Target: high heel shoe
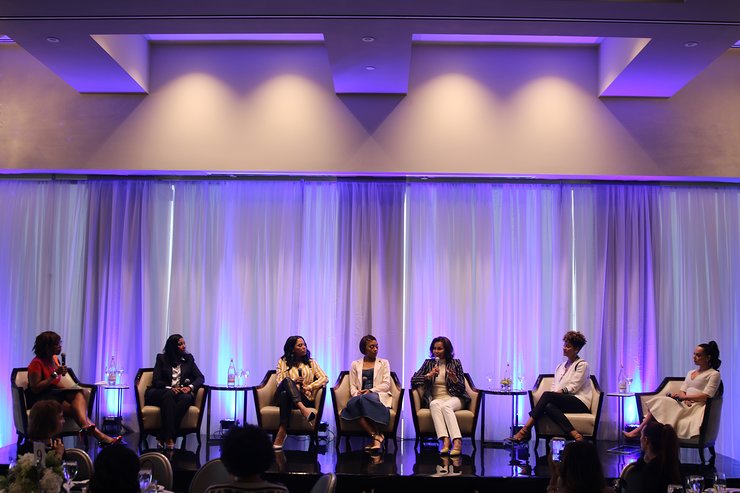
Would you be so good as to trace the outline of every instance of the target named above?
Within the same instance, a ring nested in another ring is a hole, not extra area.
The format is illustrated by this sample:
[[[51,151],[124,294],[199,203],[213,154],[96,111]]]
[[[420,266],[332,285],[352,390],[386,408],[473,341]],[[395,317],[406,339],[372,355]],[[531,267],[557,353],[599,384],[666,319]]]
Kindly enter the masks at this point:
[[[305,418],[307,421],[307,422],[311,423],[315,420],[316,416],[317,415],[313,412],[310,412],[309,415],[305,416]]]
[[[377,433],[372,435],[373,439],[373,443],[368,450],[372,454],[379,454],[384,448],[385,444],[385,440],[383,434]]]
[[[96,429],[96,425],[95,424],[91,424],[89,425],[81,428],[79,432],[80,437],[81,436],[92,435]]]
[[[505,440],[514,443],[519,443],[528,442],[531,438],[531,428],[522,428],[514,435]]]
[[[113,445],[122,443],[123,436],[121,435],[116,436],[118,437],[113,438],[111,442],[107,442],[103,441],[102,440],[98,441],[98,445],[100,448],[104,448]]]

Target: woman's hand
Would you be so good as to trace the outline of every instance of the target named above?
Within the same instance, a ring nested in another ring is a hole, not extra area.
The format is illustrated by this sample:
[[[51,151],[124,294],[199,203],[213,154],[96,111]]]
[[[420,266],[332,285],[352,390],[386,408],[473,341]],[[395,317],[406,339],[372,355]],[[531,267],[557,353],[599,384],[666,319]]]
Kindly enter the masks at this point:
[[[53,450],[61,460],[64,454],[65,450],[64,444],[63,444],[62,440],[57,438],[58,439],[53,439],[51,443],[51,447]]]
[[[62,376],[66,375],[68,371],[67,367],[64,365],[60,366],[56,369],[56,371],[57,373]]]
[[[357,394],[362,395],[367,394],[371,392],[371,391],[367,389],[364,389],[357,392],[359,393]]]
[[[456,373],[453,371],[451,371],[447,373],[449,380],[454,384],[456,384],[458,382],[458,378]]]
[[[425,378],[427,378],[429,380],[433,380],[438,376],[439,372],[439,367],[437,366],[435,366],[430,372],[426,374]]]
[[[191,393],[192,390],[190,386],[182,386],[184,387],[180,387],[180,392],[186,394]]]

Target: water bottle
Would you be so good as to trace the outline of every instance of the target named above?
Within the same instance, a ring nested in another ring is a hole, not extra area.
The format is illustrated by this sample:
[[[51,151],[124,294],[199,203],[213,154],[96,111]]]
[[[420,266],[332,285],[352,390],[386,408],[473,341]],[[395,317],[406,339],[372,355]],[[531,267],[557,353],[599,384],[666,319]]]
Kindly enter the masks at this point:
[[[111,355],[109,366],[107,372],[107,377],[108,385],[112,386],[116,384],[116,374],[117,376],[116,370],[115,357]]]
[[[227,378],[227,386],[230,387],[235,387],[236,373],[233,357],[232,359],[231,357],[230,362],[228,369]]]
[[[626,393],[627,387],[627,381],[623,366],[621,364],[620,369],[618,376],[618,385],[619,393]]]

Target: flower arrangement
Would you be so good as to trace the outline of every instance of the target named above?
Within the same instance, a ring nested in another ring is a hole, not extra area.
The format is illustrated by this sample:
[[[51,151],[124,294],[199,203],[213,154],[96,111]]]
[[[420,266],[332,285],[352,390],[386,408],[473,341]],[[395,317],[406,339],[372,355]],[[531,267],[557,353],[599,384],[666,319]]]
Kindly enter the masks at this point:
[[[45,456],[44,464],[37,464],[36,456],[32,453],[27,453],[19,457],[16,465],[9,470],[7,477],[0,477],[0,493],[30,493],[39,491],[43,492],[56,493],[60,491],[63,481],[63,474],[60,459],[54,451],[50,451]]]
[[[500,380],[500,382],[502,390],[511,390],[512,384],[512,379],[508,377],[505,377]]]

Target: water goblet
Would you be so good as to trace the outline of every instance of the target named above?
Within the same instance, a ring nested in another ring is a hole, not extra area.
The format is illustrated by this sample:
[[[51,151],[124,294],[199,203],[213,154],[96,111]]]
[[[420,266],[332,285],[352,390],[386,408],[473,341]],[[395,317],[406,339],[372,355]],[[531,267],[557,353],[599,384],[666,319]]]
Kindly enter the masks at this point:
[[[492,375],[486,375],[486,379],[488,383],[488,389],[491,390],[493,389],[493,383],[494,379]]]
[[[138,474],[138,478],[140,490],[143,493],[147,491],[149,487],[152,482],[152,469],[140,469]]]
[[[701,493],[703,490],[703,486],[704,480],[703,476],[697,475],[689,475],[686,480],[686,492],[697,493]]]
[[[625,378],[626,382],[626,392],[631,392],[631,385],[633,381],[633,377],[627,377]]]
[[[726,489],[727,485],[726,477],[724,473],[717,471],[714,476],[713,486],[715,493],[724,493]]]
[[[525,379],[524,375],[519,375],[517,378],[519,390],[524,390],[524,387]]]
[[[63,486],[66,491],[69,492],[71,488],[72,482],[76,476],[78,472],[78,465],[76,461],[62,461],[62,470],[65,481]]]
[[[667,487],[667,493],[683,493],[683,486],[679,484],[669,484]]]

